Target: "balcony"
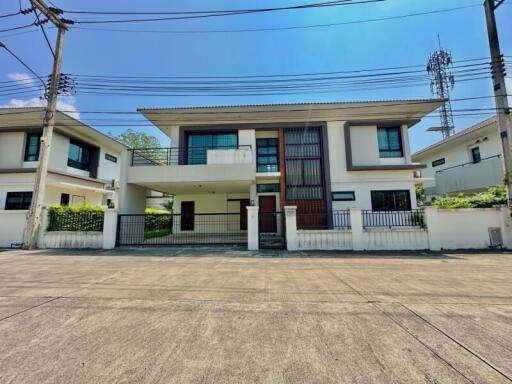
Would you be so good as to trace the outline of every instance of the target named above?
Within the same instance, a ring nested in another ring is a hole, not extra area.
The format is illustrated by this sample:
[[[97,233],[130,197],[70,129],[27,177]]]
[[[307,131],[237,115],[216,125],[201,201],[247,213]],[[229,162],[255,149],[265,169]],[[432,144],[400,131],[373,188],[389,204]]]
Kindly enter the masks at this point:
[[[128,171],[128,182],[154,187],[163,183],[167,186],[171,184],[204,184],[209,182],[217,184],[225,182],[243,183],[247,187],[255,178],[255,166],[253,153],[251,145],[240,145],[225,147],[163,148],[139,148],[131,149],[131,159]]]
[[[486,158],[477,163],[465,163],[438,171],[435,176],[436,182],[436,190],[437,194],[442,196],[453,193],[460,193],[481,190],[485,189],[489,187],[501,184],[503,179],[503,169],[501,155],[498,155]]]

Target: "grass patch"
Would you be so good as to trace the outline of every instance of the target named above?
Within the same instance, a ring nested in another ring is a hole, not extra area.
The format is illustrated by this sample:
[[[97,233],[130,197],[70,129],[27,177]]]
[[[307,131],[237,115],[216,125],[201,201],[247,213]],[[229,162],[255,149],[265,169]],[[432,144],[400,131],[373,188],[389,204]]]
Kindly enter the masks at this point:
[[[169,229],[158,229],[154,230],[144,231],[144,238],[145,240],[149,239],[162,237],[168,235],[172,233],[173,232]]]

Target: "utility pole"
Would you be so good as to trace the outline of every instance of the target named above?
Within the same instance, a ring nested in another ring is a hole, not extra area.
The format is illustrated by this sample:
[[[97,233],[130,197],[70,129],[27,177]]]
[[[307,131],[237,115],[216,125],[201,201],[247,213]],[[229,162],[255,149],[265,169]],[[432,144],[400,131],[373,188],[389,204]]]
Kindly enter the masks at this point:
[[[510,142],[512,135],[512,130],[510,118],[510,110],[508,104],[505,77],[506,76],[504,62],[500,47],[495,15],[495,10],[506,0],[485,0],[484,4],[492,64],[491,62],[493,86],[497,113],[497,120],[502,142],[502,146],[505,169],[505,180],[507,185],[509,206],[510,204],[512,195],[512,158],[511,160],[512,149]]]
[[[47,19],[51,21],[58,30],[53,66],[47,97],[48,102],[43,122],[43,132],[41,138],[39,160],[35,180],[32,200],[27,222],[27,229],[25,234],[24,249],[34,249],[37,245],[37,240],[42,219],[42,210],[44,201],[50,151],[54,127],[60,77],[64,38],[65,31],[68,29],[66,25],[68,21],[58,17],[59,11],[58,9],[48,7],[43,0],[30,0],[33,7],[41,12]]]

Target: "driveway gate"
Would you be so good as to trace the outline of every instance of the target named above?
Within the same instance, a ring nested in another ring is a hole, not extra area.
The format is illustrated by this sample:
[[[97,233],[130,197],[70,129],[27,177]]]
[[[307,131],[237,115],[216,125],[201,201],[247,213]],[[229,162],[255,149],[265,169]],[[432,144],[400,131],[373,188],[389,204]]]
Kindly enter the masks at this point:
[[[181,214],[125,214],[119,215],[118,224],[117,242],[118,246],[160,246],[183,245],[228,244],[247,244],[247,216],[239,213],[185,213]]]

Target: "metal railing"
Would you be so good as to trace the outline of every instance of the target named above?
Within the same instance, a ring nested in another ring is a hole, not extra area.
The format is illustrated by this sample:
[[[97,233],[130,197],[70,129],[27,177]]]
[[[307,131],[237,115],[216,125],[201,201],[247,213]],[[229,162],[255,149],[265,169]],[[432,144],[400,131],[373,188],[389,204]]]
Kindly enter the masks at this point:
[[[414,209],[416,210],[402,211],[380,211],[362,210],[363,228],[378,227],[386,227],[390,228],[395,227],[419,227],[426,228],[424,210],[420,209]]]
[[[310,212],[297,212],[297,228],[300,229],[322,230],[333,229],[351,229],[350,210],[338,210],[336,211]]]
[[[458,168],[460,168],[473,165],[478,164],[484,161],[496,158],[501,158],[501,156],[503,155],[499,154],[497,155],[496,155],[484,158],[477,162],[470,162],[464,163],[457,165],[451,167],[445,168],[441,170],[436,171],[436,173],[441,173],[450,170]]]
[[[141,246],[168,245],[228,244],[247,244],[247,215],[239,213],[184,213],[182,214],[125,214],[119,215],[117,239],[120,246],[133,245]]]
[[[190,165],[207,164],[208,151],[221,150],[252,150],[252,145],[235,145],[233,146],[184,147],[164,148],[134,148],[129,150],[131,153],[131,166],[151,166],[174,165]]]

